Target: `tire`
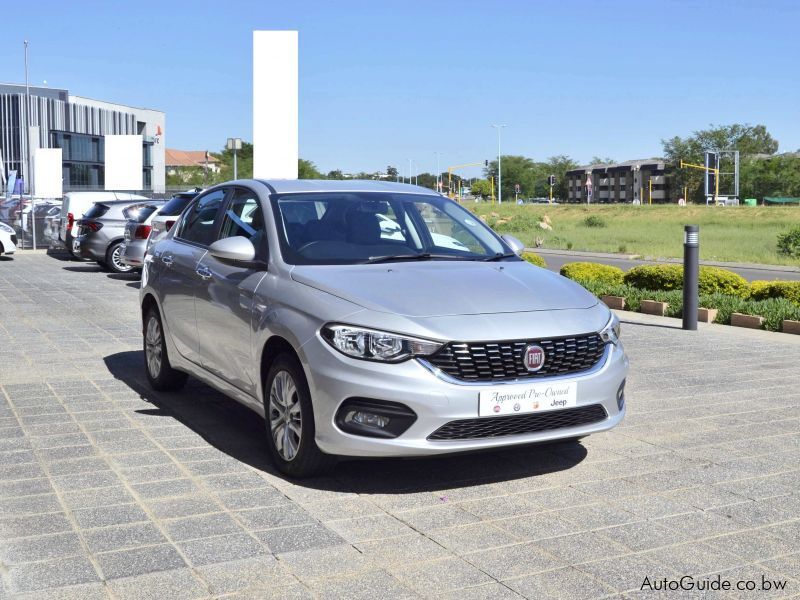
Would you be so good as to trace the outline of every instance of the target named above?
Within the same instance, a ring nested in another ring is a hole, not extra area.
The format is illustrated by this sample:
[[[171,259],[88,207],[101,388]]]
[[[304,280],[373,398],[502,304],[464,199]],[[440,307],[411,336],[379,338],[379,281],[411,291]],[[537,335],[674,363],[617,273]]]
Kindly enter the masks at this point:
[[[122,242],[116,242],[110,245],[106,253],[105,262],[106,267],[113,272],[118,273],[127,273],[133,271],[133,266],[127,265],[121,262],[121,250]]]
[[[286,475],[297,478],[311,477],[332,467],[336,460],[333,456],[323,453],[316,444],[313,408],[307,382],[302,368],[297,359],[288,353],[282,353],[275,358],[266,377],[264,390],[265,425],[269,450],[275,464],[279,471]],[[292,427],[287,426],[287,420],[291,421]]]
[[[188,378],[187,374],[172,368],[169,361],[162,322],[157,309],[151,307],[145,314],[143,332],[143,340],[145,369],[150,386],[157,391],[175,391],[181,389],[185,384]]]

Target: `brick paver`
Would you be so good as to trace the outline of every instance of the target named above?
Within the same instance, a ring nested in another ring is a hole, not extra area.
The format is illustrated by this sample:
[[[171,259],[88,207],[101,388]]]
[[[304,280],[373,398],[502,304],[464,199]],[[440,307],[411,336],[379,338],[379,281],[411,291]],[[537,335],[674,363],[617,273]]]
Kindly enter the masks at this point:
[[[22,253],[0,264],[0,597],[114,598],[305,597],[338,598],[515,598],[639,596],[643,580],[720,574],[728,579],[789,579],[785,592],[752,593],[756,598],[800,595],[800,343],[790,336],[708,325],[695,334],[678,330],[676,321],[623,314],[624,339],[632,362],[626,422],[614,431],[567,444],[432,459],[343,462],[325,478],[295,483],[277,475],[266,455],[259,417],[196,381],[179,394],[155,394],[144,384],[136,277],[104,274],[96,266],[38,253]],[[740,592],[695,595],[737,597]]]

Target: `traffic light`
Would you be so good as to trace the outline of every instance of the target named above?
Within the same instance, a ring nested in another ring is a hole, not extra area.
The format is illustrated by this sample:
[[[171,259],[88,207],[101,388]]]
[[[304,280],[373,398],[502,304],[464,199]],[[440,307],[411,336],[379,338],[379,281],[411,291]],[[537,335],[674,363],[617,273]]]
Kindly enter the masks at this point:
[[[488,167],[489,163],[488,159],[485,159],[485,166]]]
[[[555,175],[550,175],[548,178],[548,183],[550,186],[554,186],[556,183],[556,179]]]

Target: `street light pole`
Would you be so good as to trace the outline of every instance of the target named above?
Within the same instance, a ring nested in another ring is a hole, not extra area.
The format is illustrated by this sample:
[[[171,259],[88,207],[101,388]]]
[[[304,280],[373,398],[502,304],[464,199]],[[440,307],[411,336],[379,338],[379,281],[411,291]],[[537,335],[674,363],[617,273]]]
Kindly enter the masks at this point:
[[[498,134],[498,204],[502,204],[502,182],[501,159],[501,129],[508,126],[505,124],[493,124],[489,126],[496,129]]]
[[[237,151],[242,148],[242,142],[241,138],[228,138],[226,146],[227,150],[232,150],[233,154],[233,175],[234,181],[238,179]]]
[[[440,175],[441,175],[440,168],[440,160],[441,152],[436,151],[435,154],[437,158],[436,181],[436,192],[439,193],[441,192]]]

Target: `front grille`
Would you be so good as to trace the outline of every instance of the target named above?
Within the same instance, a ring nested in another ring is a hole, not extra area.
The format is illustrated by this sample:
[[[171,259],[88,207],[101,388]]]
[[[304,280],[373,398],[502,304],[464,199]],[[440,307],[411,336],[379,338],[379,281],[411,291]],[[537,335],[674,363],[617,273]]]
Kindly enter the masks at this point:
[[[592,405],[537,413],[494,417],[467,419],[452,421],[444,425],[428,436],[428,440],[459,440],[492,438],[548,431],[600,422],[607,418],[607,414],[602,405],[597,404]]]
[[[435,354],[426,359],[429,363],[454,378],[465,381],[487,382],[534,378],[577,373],[590,369],[601,359],[606,347],[599,334],[592,333],[579,336],[538,340],[521,340],[494,342],[472,342],[468,343],[452,342],[447,344]],[[545,353],[545,363],[539,371],[529,372],[523,364],[523,355],[526,347],[531,344],[536,344],[542,347]]]

